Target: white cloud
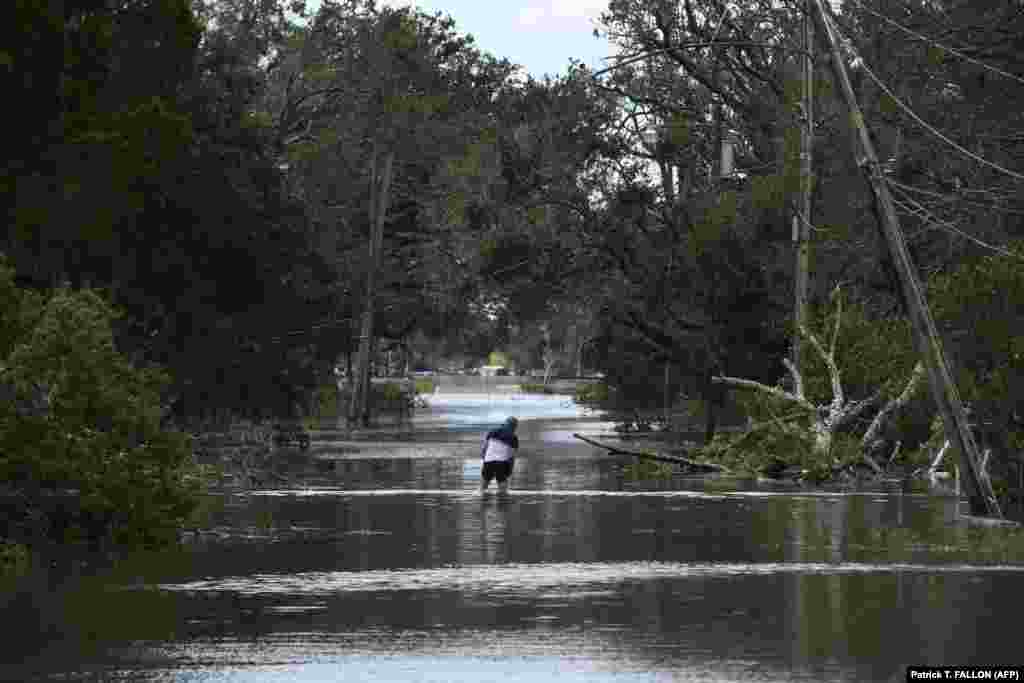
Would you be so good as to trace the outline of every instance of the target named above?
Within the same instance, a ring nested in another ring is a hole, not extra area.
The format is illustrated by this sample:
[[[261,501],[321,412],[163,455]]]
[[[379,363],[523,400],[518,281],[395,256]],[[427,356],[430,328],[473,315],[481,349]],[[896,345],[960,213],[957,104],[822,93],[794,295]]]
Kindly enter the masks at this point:
[[[605,8],[605,3],[592,0],[542,0],[519,10],[517,22],[519,26],[525,27],[546,32],[559,32],[567,30],[582,30],[589,31],[593,27],[593,23]]]

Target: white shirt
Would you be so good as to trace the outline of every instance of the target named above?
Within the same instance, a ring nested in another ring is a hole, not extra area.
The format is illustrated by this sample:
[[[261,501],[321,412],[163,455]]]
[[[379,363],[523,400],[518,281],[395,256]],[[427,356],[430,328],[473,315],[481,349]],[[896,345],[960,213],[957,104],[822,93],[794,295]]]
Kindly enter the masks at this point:
[[[497,439],[487,439],[486,449],[483,460],[486,462],[504,462],[512,460],[515,456],[515,452],[513,448],[507,444]]]

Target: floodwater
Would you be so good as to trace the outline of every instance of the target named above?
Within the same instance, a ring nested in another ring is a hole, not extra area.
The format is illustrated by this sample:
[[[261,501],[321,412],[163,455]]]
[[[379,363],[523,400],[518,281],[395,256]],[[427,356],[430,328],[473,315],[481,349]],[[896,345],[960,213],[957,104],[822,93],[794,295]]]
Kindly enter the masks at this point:
[[[313,459],[293,456],[287,486],[227,494],[213,533],[198,535],[178,551],[124,560],[111,570],[59,571],[1,603],[6,643],[0,655],[0,680],[149,681],[192,683],[313,681],[904,681],[908,665],[1021,664],[1018,602],[1024,578],[1017,531],[968,529],[958,523],[955,499],[899,492],[830,493],[716,479],[632,480],[620,459],[572,439],[573,431],[609,438],[610,425],[559,398],[461,394],[435,397],[398,439],[384,432],[354,440],[328,434],[314,445]],[[519,415],[522,444],[510,496],[480,496],[478,459],[480,434],[508,414]]]

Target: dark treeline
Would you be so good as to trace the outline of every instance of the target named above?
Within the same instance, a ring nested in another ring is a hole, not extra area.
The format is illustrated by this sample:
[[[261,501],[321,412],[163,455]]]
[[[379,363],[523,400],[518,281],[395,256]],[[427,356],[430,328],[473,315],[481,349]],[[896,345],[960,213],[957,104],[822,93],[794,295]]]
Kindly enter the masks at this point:
[[[188,2],[73,2],[45,7],[18,2],[16,28],[11,52],[14,68],[5,71],[30,127],[17,137],[7,158],[15,179],[4,196],[10,218],[2,247],[14,265],[21,285],[37,288],[66,284],[73,288],[96,288],[125,313],[117,327],[119,348],[137,362],[161,364],[172,373],[174,403],[180,414],[197,414],[216,407],[285,406],[299,387],[312,385],[316,362],[337,353],[337,340],[310,330],[310,321],[330,321],[345,311],[333,269],[312,241],[315,225],[302,204],[286,192],[271,134],[253,115],[266,87],[266,75],[260,65],[269,49],[285,38],[280,10],[230,5],[190,6]]]
[[[71,0],[9,5],[0,54],[0,76],[21,121],[8,142],[1,200],[7,219],[0,246],[5,257],[3,387],[13,398],[0,417],[6,473],[29,489],[94,481],[63,456],[50,472],[39,464],[53,444],[15,453],[27,432],[61,416],[68,433],[112,434],[110,411],[119,411],[122,434],[90,449],[148,448],[159,428],[222,416],[296,417],[359,349],[360,316],[372,304],[370,351],[477,364],[495,350],[546,376],[601,369],[617,399],[647,412],[692,397],[710,441],[728,377],[753,418],[776,426],[745,442],[771,459],[740,459],[753,469],[791,465],[833,473],[852,463],[920,465],[942,445],[916,360],[845,110],[835,95],[824,58],[814,62],[813,177],[800,175],[802,2],[634,1],[611,1],[600,23],[618,52],[600,74],[573,63],[560,78],[537,80],[482,50],[446,16],[376,6],[372,0],[324,0],[314,12],[281,0]],[[1024,12],[1015,4],[846,0],[835,14],[854,84],[898,202],[904,232],[930,296],[1002,495],[1009,495],[1021,446],[1021,250],[1024,208],[1020,191]],[[793,325],[793,214],[801,188],[811,189],[810,339],[798,373],[786,372]],[[99,395],[115,386],[88,374],[45,373],[111,346],[125,363],[105,359],[112,373],[158,372],[109,405]],[[174,453],[137,476],[183,477],[184,447]],[[98,392],[92,404],[62,413],[55,386],[78,396],[86,384]],[[47,345],[78,314],[89,334],[77,344]],[[708,454],[736,460],[735,443],[718,441]],[[50,349],[30,363],[25,348]]]

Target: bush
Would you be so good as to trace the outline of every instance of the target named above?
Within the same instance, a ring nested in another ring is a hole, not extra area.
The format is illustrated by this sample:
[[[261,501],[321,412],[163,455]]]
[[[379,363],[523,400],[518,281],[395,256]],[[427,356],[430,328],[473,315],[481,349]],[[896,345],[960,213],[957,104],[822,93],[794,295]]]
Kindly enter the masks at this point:
[[[425,378],[417,378],[414,382],[414,392],[419,395],[426,394],[432,394],[435,389],[435,383],[433,379]]]
[[[184,433],[162,430],[160,396],[170,379],[156,368],[136,368],[114,348],[112,325],[118,315],[96,292],[59,289],[46,296],[16,288],[11,270],[0,261],[0,389],[8,400],[0,401],[0,479],[24,496],[27,517],[41,509],[44,491],[60,492],[74,501],[69,530],[88,537],[110,536],[116,541],[133,544],[158,545],[176,540],[178,528],[195,507],[202,474],[194,467],[189,440]]]
[[[521,393],[546,394],[553,394],[556,392],[552,388],[540,383],[523,383],[519,385]]]
[[[331,382],[319,386],[315,393],[314,398],[315,414],[317,418],[323,419],[340,417],[344,412],[341,406],[339,392],[335,383]]]
[[[403,401],[405,397],[405,393],[401,384],[393,382],[389,382],[381,385],[374,385],[373,393],[378,395],[384,402],[393,403]]]
[[[585,384],[578,386],[575,392],[574,398],[575,402],[582,404],[600,404],[608,401],[610,397],[610,390],[608,385],[600,381],[599,383]]]
[[[24,545],[8,541],[4,541],[0,540],[0,577],[7,577],[16,576],[23,573],[27,569],[29,562],[29,555],[28,548]]]

